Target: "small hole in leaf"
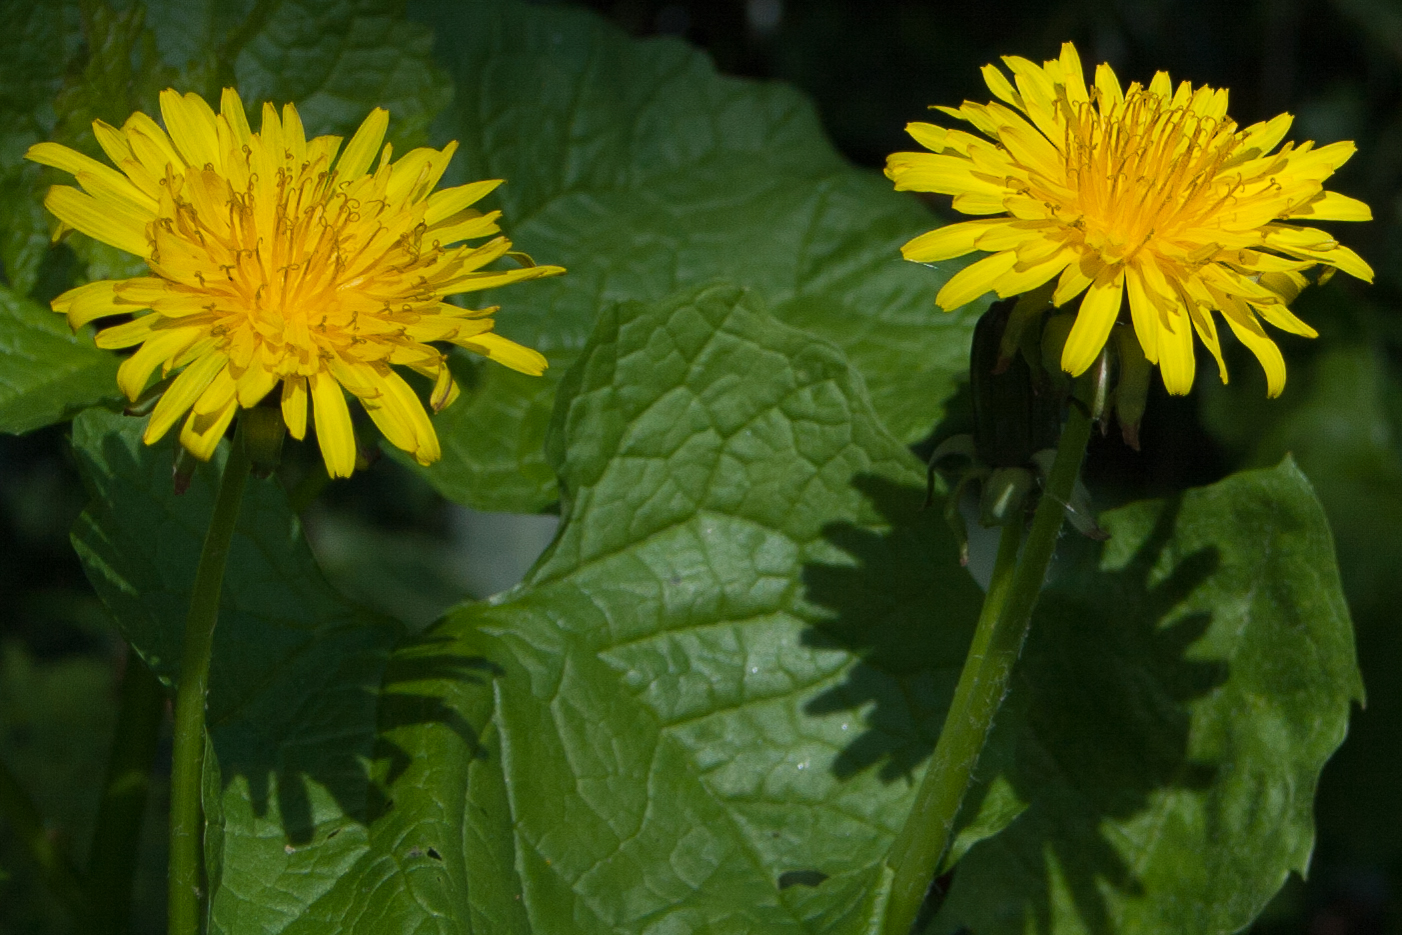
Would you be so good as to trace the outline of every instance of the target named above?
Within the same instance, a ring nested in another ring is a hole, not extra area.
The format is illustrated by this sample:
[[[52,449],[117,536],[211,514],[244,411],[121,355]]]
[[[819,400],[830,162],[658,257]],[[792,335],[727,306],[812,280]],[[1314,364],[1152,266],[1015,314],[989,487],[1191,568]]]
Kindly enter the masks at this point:
[[[797,885],[811,887],[816,887],[827,879],[828,875],[819,870],[803,870],[787,871],[780,875],[777,882],[780,891]]]
[[[442,860],[441,856],[434,847],[429,847],[426,852],[428,857],[435,860]]]

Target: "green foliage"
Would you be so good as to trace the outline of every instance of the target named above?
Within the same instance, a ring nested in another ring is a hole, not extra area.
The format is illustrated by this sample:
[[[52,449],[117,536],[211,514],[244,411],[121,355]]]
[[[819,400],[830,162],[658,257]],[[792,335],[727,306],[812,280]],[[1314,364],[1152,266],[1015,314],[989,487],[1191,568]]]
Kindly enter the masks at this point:
[[[56,661],[37,659],[15,640],[0,641],[0,757],[40,808],[57,844],[81,858],[94,819],[97,799],[91,792],[94,776],[101,776],[104,766],[104,744],[111,727],[111,672],[99,657],[79,656]],[[41,879],[26,855],[11,838],[0,839],[0,932],[13,935],[46,930],[57,915],[47,903]]]
[[[208,849],[213,866],[224,868],[214,887],[221,911],[292,914],[285,881],[265,874],[270,852],[287,862],[285,849],[340,828],[346,814],[364,815],[370,799],[382,806],[362,765],[373,753],[376,693],[382,681],[387,650],[402,635],[402,627],[350,605],[325,583],[277,484],[254,480],[247,489],[228,564],[211,670],[208,722],[218,760],[206,768],[215,793]],[[170,446],[152,449],[140,443],[140,421],[92,409],[74,420],[74,448],[95,499],[75,528],[74,541],[93,583],[127,639],[160,676],[172,676],[204,530],[212,506],[221,457],[197,472],[188,493],[177,497],[172,488]],[[364,835],[351,832],[317,857],[332,861]],[[287,872],[302,880],[292,893],[317,878],[294,864]]]
[[[95,154],[87,122],[147,109],[166,82],[210,95],[232,81],[250,102],[295,100],[310,131],[349,133],[372,105],[390,106],[397,151],[427,137],[462,143],[448,182],[506,177],[497,199],[517,246],[570,273],[481,299],[502,304],[501,331],[550,355],[546,380],[458,357],[464,397],[435,420],[446,457],[420,474],[448,498],[482,508],[534,512],[559,502],[561,531],[524,583],[488,602],[462,604],[415,636],[389,616],[418,621],[451,600],[446,574],[408,552],[376,561],[374,539],[340,559],[349,598],[324,578],[276,481],[250,482],[229,562],[211,677],[206,797],[212,932],[866,932],[883,909],[878,867],[905,814],[945,713],[980,600],[937,509],[923,510],[924,470],[906,449],[940,418],[964,363],[975,309],[944,317],[931,298],[949,272],[901,262],[898,244],[936,223],[924,207],[834,153],[807,102],[789,87],[719,77],[705,57],[672,40],[637,42],[580,10],[485,1],[417,4],[408,23],[395,0],[153,0],[146,6],[0,4],[0,252],[11,288],[0,291],[0,431],[23,432],[73,416],[72,446],[92,498],[72,537],[89,577],[124,637],[167,683],[171,679],[222,452],[181,497],[171,490],[172,443],[141,445],[142,422],[105,410],[117,361],[31,299],[72,283],[36,202],[58,175],[18,160],[27,144],[51,137]],[[1328,528],[1310,486],[1289,462],[1106,515],[1107,546],[1066,543],[954,845],[954,886],[932,923],[936,932],[1235,932],[1310,855],[1314,785],[1361,691]],[[1361,515],[1402,480],[1390,435],[1396,389],[1373,350],[1344,348],[1318,366],[1318,390],[1257,442],[1226,415],[1216,428],[1264,465],[1294,447],[1335,515]],[[131,260],[75,236],[81,278],[130,274]],[[1368,392],[1345,432],[1329,436],[1359,385]],[[1384,579],[1389,564],[1355,562],[1354,576]],[[1340,538],[1346,557],[1369,547],[1352,531]],[[393,585],[427,583],[411,600]],[[6,701],[5,724],[29,717]],[[82,673],[75,694],[101,683]]]
[[[926,436],[964,368],[971,325],[981,306],[946,317],[931,300],[953,267],[925,268],[899,261],[898,245],[936,222],[913,198],[892,192],[884,179],[846,164],[826,141],[809,103],[789,87],[719,77],[706,57],[675,41],[636,42],[582,10],[477,1],[421,5],[415,11],[436,30],[439,54],[458,85],[456,99],[436,125],[437,135],[463,144],[451,172],[455,179],[505,178],[500,194],[506,232],[538,262],[564,265],[568,275],[495,294],[501,332],[545,352],[553,364],[543,382],[487,376],[436,421],[443,435],[472,442],[446,445],[444,460],[423,474],[445,496],[483,509],[536,511],[557,499],[555,483],[538,455],[555,383],[577,355],[600,308],[618,300],[658,300],[677,289],[723,279],[752,289],[784,320],[841,346],[866,381],[877,412],[904,442]]]
[[[0,354],[5,364],[0,370],[0,432],[23,433],[72,417],[79,410],[118,395],[115,382],[118,360],[112,353],[96,349],[87,330],[75,336],[70,331],[63,317],[30,301],[18,297],[10,290],[0,285]]]
[[[1292,870],[1305,873],[1314,843],[1313,800],[1322,765],[1344,739],[1351,701],[1362,701],[1351,627],[1333,558],[1333,544],[1322,509],[1298,468],[1288,460],[1276,469],[1241,473],[1211,487],[1115,510],[1101,519],[1113,537],[1097,557],[1075,563],[1044,593],[1009,703],[1017,723],[1015,764],[1007,778],[1030,807],[1004,834],[976,846],[956,872],[955,885],[933,931],[952,932],[964,924],[982,935],[1030,931],[1230,933],[1249,925]]]
[[[521,586],[491,604],[468,604],[390,653],[398,630],[353,609],[322,585],[275,485],[252,486],[231,559],[210,704],[220,813],[209,847],[219,869],[212,914],[218,931],[374,931],[384,923],[437,930],[639,932],[662,922],[692,930],[860,932],[878,909],[871,885],[947,706],[978,599],[935,512],[920,512],[920,468],[879,423],[840,351],[771,319],[738,289],[719,286],[653,306],[626,305],[604,316],[559,396],[549,449],[567,497],[558,541]],[[1101,555],[1073,565],[1046,596],[993,755],[941,926],[1021,931],[1024,915],[1054,931],[1231,931],[1245,923],[1310,850],[1313,785],[1359,688],[1327,530],[1309,487],[1289,464],[1167,501],[1133,505],[1104,518],[1115,537]],[[76,421],[74,440],[97,498],[75,534],[96,586],[142,654],[160,668],[173,654],[214,469],[203,471],[183,499],[169,493],[168,453],[140,446],[137,421],[94,411]]]

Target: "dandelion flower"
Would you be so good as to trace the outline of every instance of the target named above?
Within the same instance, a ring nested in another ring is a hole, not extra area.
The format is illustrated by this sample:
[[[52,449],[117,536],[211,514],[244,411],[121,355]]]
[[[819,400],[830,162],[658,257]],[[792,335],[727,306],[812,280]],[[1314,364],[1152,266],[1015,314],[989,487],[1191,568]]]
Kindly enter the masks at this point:
[[[510,241],[499,235],[475,247],[460,242],[498,234],[498,212],[481,213],[469,207],[501,183],[490,180],[434,191],[456,147],[414,149],[394,162],[384,138],[389,113],[373,109],[337,159],[341,138],[327,135],[307,140],[295,106],[263,106],[261,131],[252,133],[238,93],[225,88],[218,116],[200,96],[167,90],[159,96],[165,130],[144,113],[134,113],[120,130],[96,120],[94,134],[116,169],[53,142],[38,143],[26,158],[73,174],[81,188],[53,186],[44,203],[62,224],[146,260],[150,276],[92,282],[66,292],[51,303],[76,328],[104,316],[132,316],[96,334],[99,347],[136,349],[118,369],[118,386],[134,401],[157,369],[170,380],[153,409],[143,440],[153,444],[183,418],[179,441],[196,457],[208,460],[238,409],[254,407],[280,385],[282,416],[293,438],[304,438],[310,409],[327,470],[332,477],[350,476],[357,453],[345,391],[355,396],[388,440],[426,465],[441,457],[440,444],[421,400],[395,368],[406,367],[434,380],[429,404],[439,411],[458,395],[439,341],[461,346],[524,372],[540,374],[547,364],[540,354],[493,333],[492,308],[469,310],[447,303],[444,297],[564,272],[553,266],[483,269],[510,251]]]
[[[1133,329],[1148,359],[1158,365],[1170,393],[1186,394],[1194,379],[1193,331],[1212,354],[1226,380],[1214,310],[1262,363],[1271,397],[1285,388],[1285,361],[1261,322],[1309,338],[1317,333],[1287,308],[1307,281],[1304,272],[1319,265],[1371,282],[1369,264],[1310,222],[1370,220],[1370,208],[1358,200],[1323,190],[1322,183],[1356,151],[1352,142],[1278,146],[1292,123],[1288,113],[1240,130],[1227,115],[1227,91],[1170,82],[1167,72],[1157,73],[1147,88],[1135,82],[1123,90],[1111,67],[1101,64],[1089,89],[1076,50],[1067,42],[1058,58],[1039,66],[1021,57],[1004,58],[1013,80],[991,64],[982,72],[996,102],[941,109],[984,135],[915,122],[906,129],[929,152],[892,154],[886,172],[898,189],[953,194],[953,207],[964,214],[993,216],[946,226],[916,237],[902,248],[906,260],[932,262],[981,251],[989,253],[950,278],[936,299],[948,311],[993,290],[1001,298],[1047,286],[1057,307],[1084,294],[1061,359],[1062,368],[1076,376],[1090,367],[1120,315],[1126,292]]]

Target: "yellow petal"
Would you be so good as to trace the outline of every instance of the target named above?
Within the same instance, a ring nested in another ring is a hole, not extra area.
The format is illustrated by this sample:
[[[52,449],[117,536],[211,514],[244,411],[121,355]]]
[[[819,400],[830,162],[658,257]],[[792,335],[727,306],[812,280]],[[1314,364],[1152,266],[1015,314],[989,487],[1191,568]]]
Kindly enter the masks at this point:
[[[157,203],[138,188],[125,176],[113,169],[67,147],[51,142],[42,142],[32,146],[25,154],[26,159],[59,169],[77,177],[81,174],[87,174],[96,185],[84,184],[84,188],[96,197],[101,192],[110,192],[136,205],[155,213]]]
[[[162,115],[175,147],[188,165],[198,167],[209,165],[215,167],[222,167],[223,159],[218,144],[215,116],[208,104],[198,95],[191,93],[183,96],[173,89],[162,90],[159,98]]]
[[[1314,338],[1318,336],[1318,331],[1293,314],[1288,307],[1279,303],[1268,304],[1252,306],[1258,315],[1272,325],[1293,334],[1308,338]]]
[[[490,236],[501,231],[496,222],[501,215],[500,211],[493,212],[473,218],[465,218],[455,223],[448,223],[436,228],[431,228],[424,234],[425,242],[442,246],[449,246],[464,240]]]
[[[154,332],[119,368],[116,383],[129,399],[134,400],[141,394],[154,370],[172,357],[190,343],[191,336],[186,328]]]
[[[1152,363],[1156,363],[1158,359],[1158,317],[1157,304],[1148,291],[1138,264],[1130,264],[1126,271],[1126,283],[1134,332],[1147,360]]]
[[[1075,298],[1091,285],[1097,275],[1103,267],[1103,263],[1093,254],[1087,253],[1067,265],[1063,271],[1052,297],[1053,304],[1059,308]]]
[[[990,63],[982,68],[982,74],[989,89],[996,97],[1003,101],[1019,108],[1022,106],[1020,98],[1015,90],[1002,71]]]
[[[435,412],[441,412],[453,403],[461,393],[445,357],[434,375],[435,383],[431,396],[430,403]]]
[[[412,454],[421,465],[428,465],[441,458],[441,449],[435,432],[421,403],[407,383],[392,370],[380,377],[380,395],[372,398],[364,398],[360,401],[372,419],[390,441],[398,447]]]
[[[439,294],[444,296],[492,288],[512,283],[563,274],[567,271],[563,267],[553,266],[538,266],[511,270],[467,273],[456,277],[451,281],[438,287]]]
[[[97,141],[114,165],[120,166],[124,160],[134,159],[134,154],[125,134],[101,120],[94,120],[93,129]]]
[[[240,146],[247,143],[252,134],[248,123],[246,111],[240,97],[235,89],[231,87],[225,87],[221,96],[221,115],[227,123],[233,135],[235,142]]]
[[[1300,208],[1284,216],[1292,218],[1298,217],[1313,220],[1336,221],[1371,221],[1373,217],[1370,207],[1362,201],[1331,191],[1324,191]]]
[[[1048,282],[1076,259],[1074,252],[1058,250],[1050,256],[1027,263],[1020,262],[1013,270],[1003,275],[995,284],[995,290],[1000,299],[1029,291]]]
[[[976,220],[946,225],[913,238],[900,249],[905,260],[924,263],[935,262],[964,255],[978,248],[975,243],[980,236],[994,229],[1006,226],[1010,223],[1004,220]]]
[[[1065,41],[1062,45],[1060,52],[1060,63],[1069,101],[1073,104],[1089,102],[1089,95],[1084,80],[1084,70],[1079,55],[1073,44]]]
[[[326,372],[316,372],[309,377],[310,389],[313,405],[316,432],[328,475],[333,478],[350,476],[354,469],[356,458],[356,444],[349,411],[341,385]]]
[[[1189,312],[1193,326],[1199,338],[1212,355],[1218,365],[1220,378],[1225,385],[1228,381],[1228,371],[1222,355],[1215,322],[1210,311],[1193,306],[1189,306]]]
[[[289,433],[294,439],[302,440],[306,435],[308,391],[306,378],[300,375],[289,375],[283,379],[281,402],[281,409],[284,421]]]
[[[1017,262],[1016,252],[1007,251],[988,256],[973,263],[955,274],[944,286],[936,296],[936,303],[947,312],[956,309],[994,289],[997,279],[1012,270]]]
[[[232,402],[236,402],[236,383],[227,367],[218,371],[204,392],[193,405],[194,412],[203,415],[217,414]]]
[[[445,189],[436,192],[428,198],[423,222],[431,226],[451,217],[476,202],[502,184],[502,179],[481,181]]]
[[[131,313],[132,309],[129,305],[118,305],[116,295],[117,280],[99,280],[68,290],[51,301],[53,311],[65,314],[71,328],[75,330],[98,318],[110,315]]]
[[[1094,84],[1099,99],[1098,104],[1098,109],[1101,114],[1106,114],[1119,105],[1123,100],[1123,93],[1119,82],[1113,70],[1108,63],[1103,63],[1097,66]]]
[[[950,131],[936,125],[922,122],[911,122],[906,125],[906,132],[919,143],[931,151],[937,153],[946,150],[946,140]]]
[[[343,181],[356,179],[366,174],[379,149],[388,125],[389,112],[382,108],[375,108],[365,119],[349,143],[336,166],[337,177]],[[332,476],[350,476],[348,474]]]
[[[1074,376],[1078,376],[1090,367],[1104,345],[1118,316],[1123,296],[1125,275],[1122,267],[1104,267],[1082,300],[1062,354],[1061,367]]]
[[[150,218],[139,217],[134,210],[123,207],[120,203],[102,202],[72,187],[56,185],[50,188],[44,202],[46,208],[62,222],[83,233],[126,252],[145,258],[149,253],[150,248],[146,235],[146,226]]]
[[[222,409],[209,414],[202,414],[196,411],[192,411],[182,427],[180,442],[184,448],[201,461],[208,461],[216,450],[219,442],[223,437],[238,408],[236,401],[230,399]]]
[[[277,385],[279,378],[277,374],[263,367],[255,360],[243,373],[236,378],[236,393],[240,407],[251,408],[259,403]]]
[[[137,159],[157,178],[164,178],[165,170],[168,165],[182,171],[185,165],[164,130],[146,114],[137,111],[130,116],[122,128]]]
[[[455,342],[467,349],[483,355],[514,370],[530,375],[539,376],[547,369],[548,363],[545,357],[533,349],[520,345],[494,333],[488,332]]]
[[[291,155],[294,166],[299,166],[306,159],[307,145],[304,128],[298,112],[291,102],[284,105],[282,117],[283,141],[286,148]]]
[[[180,417],[186,413],[215,377],[227,364],[227,358],[222,353],[214,352],[203,355],[180,373],[165,390],[152,413],[142,440],[149,445],[159,440]]]
[[[134,346],[143,342],[151,335],[154,326],[163,322],[162,315],[148,314],[99,331],[95,337],[96,346],[103,349],[116,350]]]
[[[1190,391],[1195,375],[1195,359],[1192,335],[1193,331],[1186,308],[1181,307],[1176,311],[1160,316],[1159,347],[1160,359],[1158,363],[1165,386],[1169,393],[1175,395],[1185,395]]]
[[[1260,362],[1266,375],[1268,397],[1277,397],[1282,393],[1286,383],[1286,366],[1279,349],[1244,303],[1233,301],[1224,304],[1223,311],[1224,317],[1236,337],[1253,352]]]

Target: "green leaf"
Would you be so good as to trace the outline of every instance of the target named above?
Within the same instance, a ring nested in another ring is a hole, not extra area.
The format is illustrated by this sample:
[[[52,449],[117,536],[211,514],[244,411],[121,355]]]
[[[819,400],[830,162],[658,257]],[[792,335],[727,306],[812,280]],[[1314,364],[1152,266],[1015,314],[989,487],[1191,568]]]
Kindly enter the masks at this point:
[[[0,357],[5,363],[0,369],[0,431],[19,434],[70,418],[79,410],[117,396],[115,377],[119,360],[113,353],[96,348],[87,330],[77,335],[71,333],[63,317],[18,296],[9,289],[0,285]]]
[[[866,381],[877,412],[899,438],[910,443],[928,434],[966,364],[969,333],[980,306],[946,317],[932,300],[953,267],[932,269],[901,261],[899,245],[937,223],[926,209],[873,173],[849,166],[831,149],[807,100],[788,86],[720,77],[706,56],[674,40],[636,41],[584,10],[478,1],[416,5],[412,11],[435,28],[438,56],[457,81],[458,97],[436,126],[438,136],[461,142],[452,179],[506,178],[500,197],[506,232],[538,262],[567,266],[564,277],[501,290],[482,302],[500,303],[499,331],[545,352],[553,365],[542,382],[512,381],[503,395],[490,379],[436,419],[446,456],[423,473],[445,496],[489,510],[541,509],[559,495],[534,446],[558,379],[579,352],[597,313],[613,301],[660,299],[678,289],[724,279],[753,289],[779,317],[841,346]],[[521,476],[513,479],[502,468],[514,463]]]
[[[1289,459],[1275,469],[1247,472],[1170,500],[1135,504],[1102,517],[1113,538],[1092,560],[1075,563],[1043,596],[1016,679],[1003,729],[1016,731],[1016,766],[1004,777],[1030,807],[1004,833],[976,845],[956,870],[953,888],[931,931],[981,933],[1236,932],[1248,925],[1293,870],[1304,874],[1314,844],[1313,800],[1321,768],[1345,736],[1351,701],[1363,699],[1352,636],[1324,513],[1301,472]]]
[[[585,354],[564,382],[549,447],[566,491],[565,520],[554,547],[520,587],[489,604],[466,605],[394,657],[391,669],[401,684],[383,693],[381,712],[441,707],[416,725],[381,713],[382,738],[407,756],[380,763],[395,808],[369,828],[370,849],[287,932],[371,932],[387,918],[410,931],[856,931],[871,915],[876,868],[910,801],[914,767],[929,753],[962,660],[979,598],[936,511],[922,512],[923,474],[911,454],[876,421],[861,385],[837,349],[769,318],[740,289],[716,287],[650,307],[629,304],[602,316]]]
[[[1316,300],[1313,317],[1327,330],[1306,359],[1290,361],[1290,384],[1281,400],[1265,400],[1260,380],[1214,388],[1204,399],[1204,420],[1215,436],[1249,465],[1271,463],[1290,451],[1319,494],[1335,538],[1343,582],[1358,633],[1359,654],[1369,692],[1369,705],[1352,722],[1349,740],[1330,764],[1318,801],[1321,831],[1330,845],[1349,860],[1391,860],[1402,848],[1394,830],[1402,821],[1402,799],[1393,792],[1402,786],[1402,752],[1394,741],[1402,707],[1402,685],[1394,676],[1402,662],[1402,638],[1396,625],[1396,611],[1402,596],[1397,570],[1402,563],[1402,544],[1392,532],[1402,526],[1402,462],[1397,441],[1402,428],[1402,377],[1383,343],[1359,344],[1359,336],[1382,333],[1394,312],[1343,298],[1333,287],[1330,305]]]
[[[40,167],[21,159],[27,147],[47,137],[54,127],[53,100],[62,85],[65,65],[78,37],[67,28],[70,10],[61,5],[28,3],[23,0],[8,0],[0,4],[0,255],[6,282],[21,295],[27,295],[37,280],[39,268],[49,244],[49,224],[40,205]]]
[[[216,924],[230,914],[256,930],[274,930],[305,907],[365,847],[362,821],[387,807],[363,766],[375,751],[374,727],[388,651],[403,633],[399,625],[356,608],[326,585],[275,482],[249,482],[228,561],[211,667],[208,723],[216,756],[207,766],[211,823],[207,834]],[[224,454],[197,471],[189,491],[178,498],[172,490],[170,444],[151,449],[140,442],[141,422],[92,408],[74,420],[73,442],[79,465],[95,499],[76,525],[73,540],[93,584],[132,646],[166,681],[175,676],[186,608]],[[300,857],[298,848],[317,838],[323,843],[313,864]]]
[[[467,604],[411,643],[391,649],[401,630],[357,610],[324,585],[275,486],[251,485],[226,584],[214,669],[209,849],[215,931],[655,932],[669,930],[862,932],[881,911],[877,867],[904,815],[953,689],[979,598],[937,513],[921,510],[921,469],[877,419],[840,351],[769,317],[742,290],[716,286],[654,306],[627,304],[605,314],[563,386],[547,448],[567,496],[558,540],[521,586],[489,603]],[[1311,801],[1320,766],[1342,737],[1349,702],[1360,691],[1327,528],[1309,486],[1289,463],[1165,501],[1136,504],[1105,516],[1109,545],[1072,547],[1041,608],[957,849],[966,852],[936,930],[1233,931],[1248,923],[1290,869],[1302,870],[1312,844]],[[168,672],[212,492],[212,466],[182,500],[169,493],[169,451],[139,445],[139,422],[92,409],[75,421],[74,442],[96,498],[74,536],[99,592],[144,656]]]

